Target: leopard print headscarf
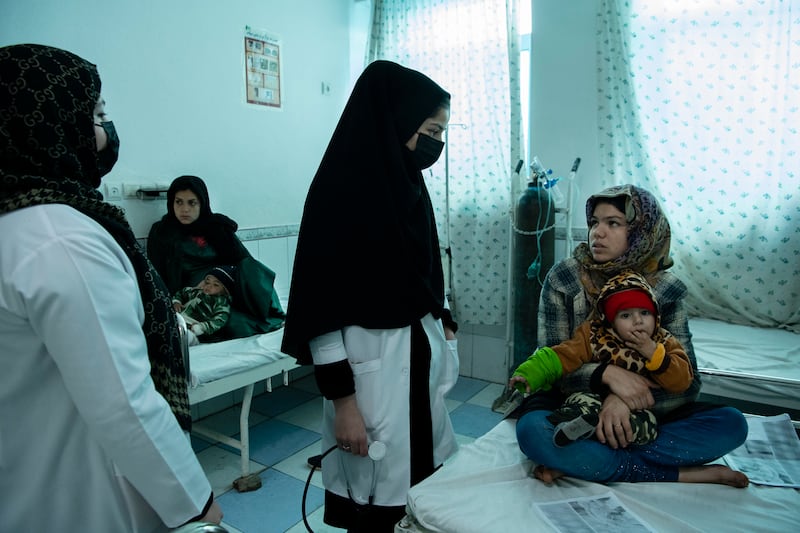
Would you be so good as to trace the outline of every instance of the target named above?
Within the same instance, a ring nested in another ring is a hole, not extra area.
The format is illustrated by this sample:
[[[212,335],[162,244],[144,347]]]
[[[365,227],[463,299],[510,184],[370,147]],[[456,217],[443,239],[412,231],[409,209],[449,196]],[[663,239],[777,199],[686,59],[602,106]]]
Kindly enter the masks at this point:
[[[67,51],[35,44],[22,44],[0,48],[0,214],[31,206],[49,204],[66,204],[93,219],[109,232],[129,258],[135,270],[145,312],[144,329],[155,387],[166,399],[181,426],[188,431],[192,425],[179,335],[169,293],[139,245],[121,209],[105,202],[97,189],[100,183],[93,119],[94,108],[100,94],[101,84],[96,66]]]
[[[596,263],[593,258],[588,243],[582,243],[574,250],[573,257],[581,263],[581,281],[586,293],[595,302],[600,290],[610,278],[625,270],[632,270],[644,276],[651,286],[656,284],[662,272],[673,265],[670,253],[671,232],[669,223],[656,198],[647,190],[629,184],[610,187],[590,197],[586,203],[586,213],[587,225],[591,228],[591,221],[596,205],[603,199],[623,197],[625,201],[625,212],[629,227],[628,238],[628,250],[620,257],[604,263]]]

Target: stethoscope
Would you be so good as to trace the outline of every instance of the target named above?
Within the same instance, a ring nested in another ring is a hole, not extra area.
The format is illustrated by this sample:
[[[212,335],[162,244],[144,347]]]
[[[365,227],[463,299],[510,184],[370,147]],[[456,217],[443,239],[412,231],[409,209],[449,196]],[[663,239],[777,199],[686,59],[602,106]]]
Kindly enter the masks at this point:
[[[380,461],[385,457],[386,451],[386,446],[383,442],[377,441],[373,441],[368,448],[368,456],[372,462],[372,481],[369,495],[367,501],[367,505],[373,505],[374,494],[378,476],[377,473],[380,466]],[[307,520],[306,507],[306,499],[312,477],[317,467],[312,467],[306,482],[302,499],[302,513],[304,525],[309,533],[314,533]],[[343,474],[349,499],[356,505],[364,505],[357,502],[354,498],[352,493],[351,486],[344,463],[344,456],[342,453],[339,458],[339,463],[340,469]],[[320,465],[325,457],[338,448],[338,445],[334,445],[323,453],[320,459]]]

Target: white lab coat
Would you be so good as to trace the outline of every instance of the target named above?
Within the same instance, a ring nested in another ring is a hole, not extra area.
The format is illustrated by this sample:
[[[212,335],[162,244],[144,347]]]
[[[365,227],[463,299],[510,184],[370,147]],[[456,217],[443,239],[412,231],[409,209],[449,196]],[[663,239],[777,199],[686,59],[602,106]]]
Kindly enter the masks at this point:
[[[154,390],[143,332],[143,307],[132,265],[116,242],[98,223],[66,205],[33,206],[0,216],[0,440],[0,531],[151,532],[178,526],[201,512],[212,490],[184,434],[163,397]]]
[[[370,330],[351,325],[340,332],[324,335],[311,341],[311,348],[315,364],[327,364],[343,357],[341,341],[354,375],[357,403],[365,422],[369,442],[379,441],[386,445],[386,454],[382,460],[374,462],[368,457],[362,457],[336,450],[325,458],[322,470],[325,489],[348,498],[348,481],[352,498],[359,504],[367,503],[371,494],[375,505],[386,506],[404,506],[410,485],[409,395],[410,387],[410,327],[387,330]],[[433,427],[434,465],[440,464],[456,450],[457,444],[444,397],[456,382],[460,370],[455,340],[446,341],[441,321],[428,314],[421,321],[431,346],[431,366],[429,386]],[[332,401],[324,400],[322,448],[324,452],[336,444],[334,425],[335,411]]]

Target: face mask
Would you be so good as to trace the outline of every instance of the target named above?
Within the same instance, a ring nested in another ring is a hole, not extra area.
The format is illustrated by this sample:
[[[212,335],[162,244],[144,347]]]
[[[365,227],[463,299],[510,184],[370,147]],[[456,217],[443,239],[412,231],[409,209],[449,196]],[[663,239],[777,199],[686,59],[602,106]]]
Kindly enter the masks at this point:
[[[412,157],[420,170],[423,170],[433,165],[439,158],[444,147],[445,143],[437,140],[428,135],[418,132],[418,137],[415,150],[411,151]]]
[[[119,152],[120,141],[112,121],[106,121],[99,124],[103,129],[107,136],[107,145],[97,154],[98,168],[101,178],[109,173],[117,161]]]

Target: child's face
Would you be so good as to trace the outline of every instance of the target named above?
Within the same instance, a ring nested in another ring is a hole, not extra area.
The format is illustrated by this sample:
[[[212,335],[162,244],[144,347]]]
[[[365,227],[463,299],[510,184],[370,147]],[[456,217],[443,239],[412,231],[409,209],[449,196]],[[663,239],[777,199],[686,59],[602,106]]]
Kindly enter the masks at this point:
[[[619,310],[616,315],[613,322],[613,326],[618,335],[624,340],[628,340],[632,337],[632,333],[637,331],[646,333],[648,337],[652,337],[655,329],[655,316],[648,309],[640,308],[628,308]]]
[[[227,294],[227,291],[223,284],[214,276],[209,274],[198,284],[198,288],[200,288],[205,294],[212,295]]]

